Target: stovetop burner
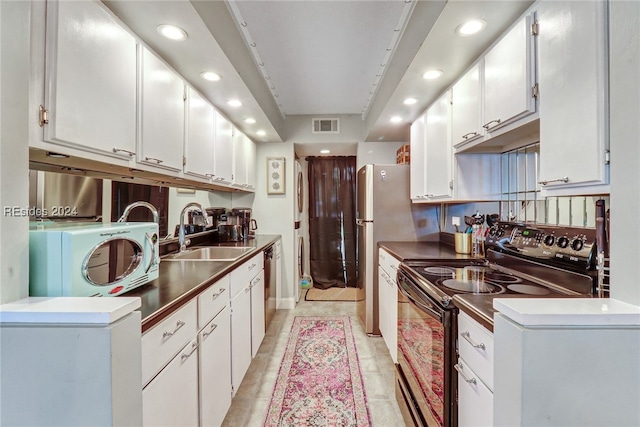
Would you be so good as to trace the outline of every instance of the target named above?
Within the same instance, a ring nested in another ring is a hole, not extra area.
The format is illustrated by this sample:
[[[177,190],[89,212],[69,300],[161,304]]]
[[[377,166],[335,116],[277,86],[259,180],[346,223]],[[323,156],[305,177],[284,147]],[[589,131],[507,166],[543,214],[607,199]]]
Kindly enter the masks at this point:
[[[461,292],[479,294],[499,294],[505,292],[505,287],[483,280],[471,280],[449,279],[444,280],[440,279],[435,283],[450,289]]]

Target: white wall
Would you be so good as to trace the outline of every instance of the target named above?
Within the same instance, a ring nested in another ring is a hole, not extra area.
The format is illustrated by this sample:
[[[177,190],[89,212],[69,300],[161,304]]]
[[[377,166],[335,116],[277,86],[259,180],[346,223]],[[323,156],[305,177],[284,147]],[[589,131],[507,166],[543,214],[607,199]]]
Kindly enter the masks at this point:
[[[236,207],[251,207],[253,210],[252,214],[258,225],[257,234],[278,234],[282,236],[283,263],[283,298],[293,301],[296,282],[295,275],[297,270],[297,263],[294,257],[295,240],[294,235],[294,211],[296,200],[294,173],[294,155],[293,142],[283,143],[258,143],[256,157],[256,190],[254,194],[246,194],[234,193],[232,205]],[[267,195],[266,174],[266,157],[285,157],[285,195]],[[289,305],[285,301],[285,306]]]
[[[30,95],[29,89],[30,15],[30,2],[12,2],[0,1],[0,207],[2,211],[0,218],[0,303],[6,303],[28,296],[28,216],[13,216],[5,214],[5,208],[17,207],[28,208],[28,110]]]
[[[396,164],[396,152],[405,143],[401,142],[359,142],[357,146],[357,163],[356,170],[359,170],[363,165],[370,164]]]

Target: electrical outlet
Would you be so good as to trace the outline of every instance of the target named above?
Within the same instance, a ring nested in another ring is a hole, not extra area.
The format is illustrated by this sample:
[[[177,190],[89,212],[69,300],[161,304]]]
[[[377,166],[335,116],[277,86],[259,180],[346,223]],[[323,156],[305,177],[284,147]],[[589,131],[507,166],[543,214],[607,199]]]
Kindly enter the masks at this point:
[[[453,216],[452,219],[452,225],[456,226],[460,226],[460,217]]]

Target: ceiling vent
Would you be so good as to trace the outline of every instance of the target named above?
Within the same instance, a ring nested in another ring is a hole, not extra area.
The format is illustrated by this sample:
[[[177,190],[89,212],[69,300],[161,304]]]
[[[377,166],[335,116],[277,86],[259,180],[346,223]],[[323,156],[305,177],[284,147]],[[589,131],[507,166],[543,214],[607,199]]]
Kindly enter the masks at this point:
[[[340,119],[334,118],[321,119],[314,118],[312,121],[312,133],[317,134],[340,134]]]

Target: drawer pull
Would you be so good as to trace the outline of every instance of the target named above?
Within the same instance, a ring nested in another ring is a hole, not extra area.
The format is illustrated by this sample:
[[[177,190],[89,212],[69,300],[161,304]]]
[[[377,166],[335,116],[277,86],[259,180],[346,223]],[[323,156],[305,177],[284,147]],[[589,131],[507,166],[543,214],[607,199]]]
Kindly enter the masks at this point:
[[[248,271],[250,271],[258,265],[254,263],[255,264],[253,264],[248,267]]]
[[[468,331],[464,331],[461,335],[467,341],[475,348],[482,349],[480,350],[485,350],[485,344],[483,343],[477,343],[472,340]]]
[[[462,136],[462,139],[467,140],[469,138],[474,137],[480,134],[478,134],[478,132],[473,131],[475,132],[470,132]]]
[[[218,325],[214,324],[212,324],[210,330],[208,332],[204,332],[203,334],[203,338],[205,338],[212,334],[215,329],[216,329]]]
[[[168,331],[164,331],[163,334],[163,339],[166,338],[168,338],[175,334],[177,331],[185,325],[185,322],[178,320],[176,324],[176,328],[172,332]]]
[[[184,353],[181,354],[181,360],[183,361],[187,359],[196,351],[198,347],[198,343],[194,342],[192,344],[191,350],[188,354]]]
[[[563,183],[567,183],[569,182],[569,178],[565,176],[565,177],[555,179],[547,180],[543,180],[538,182],[538,184],[545,186],[551,183],[561,182]]]
[[[111,150],[115,153],[125,153],[132,157],[136,155],[136,152],[131,151],[129,150],[123,149],[116,147],[115,147]]]
[[[476,385],[477,383],[476,379],[467,377],[465,373],[463,371],[463,366],[459,364],[455,364],[454,367],[463,379],[465,381],[468,383]]]
[[[501,123],[501,119],[494,119],[496,120],[492,120],[481,126],[485,129],[488,130],[494,122],[496,125]]]
[[[218,292],[213,294],[212,296],[212,300],[214,300],[216,299],[224,293],[226,289],[225,288],[221,288]]]
[[[152,157],[146,156],[145,159],[147,161],[151,161],[156,163],[159,164],[163,163],[164,161],[160,159]]]

